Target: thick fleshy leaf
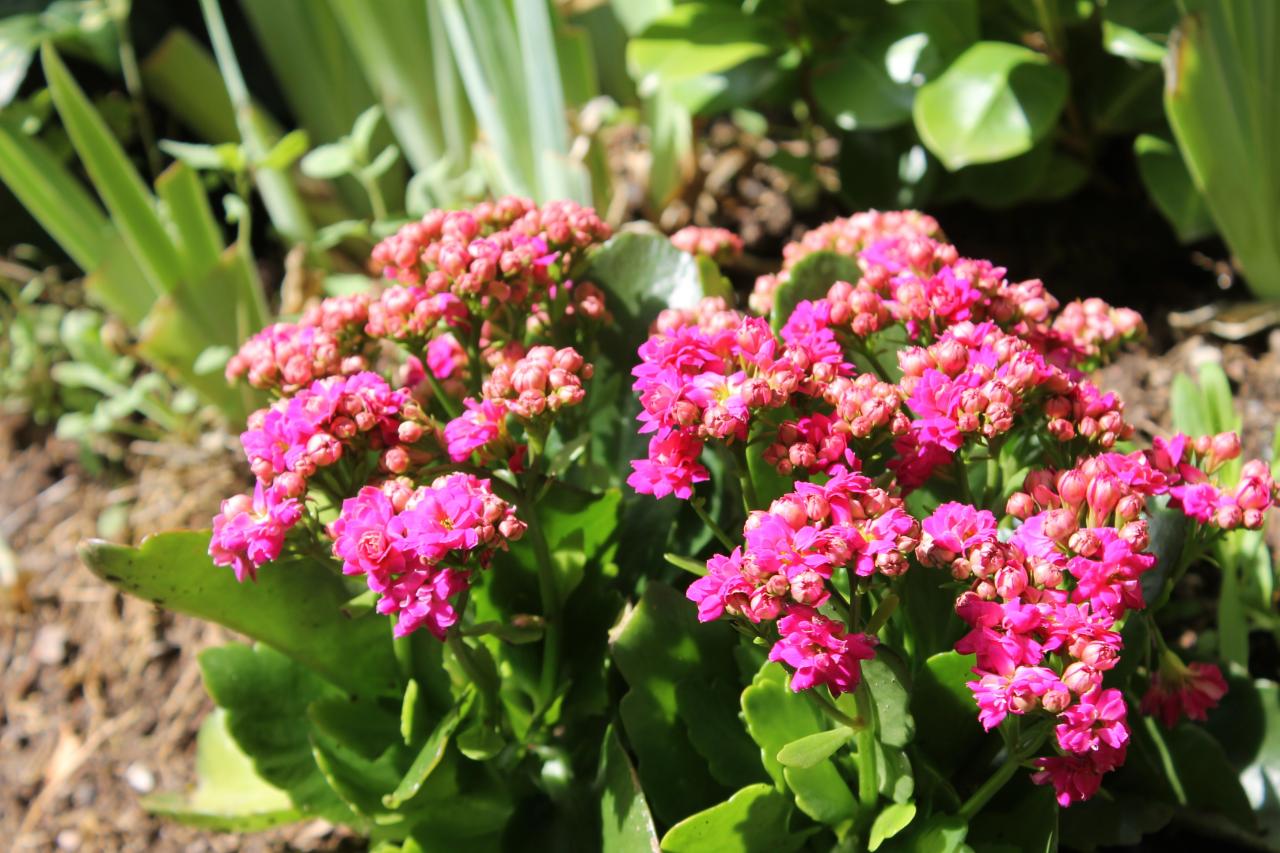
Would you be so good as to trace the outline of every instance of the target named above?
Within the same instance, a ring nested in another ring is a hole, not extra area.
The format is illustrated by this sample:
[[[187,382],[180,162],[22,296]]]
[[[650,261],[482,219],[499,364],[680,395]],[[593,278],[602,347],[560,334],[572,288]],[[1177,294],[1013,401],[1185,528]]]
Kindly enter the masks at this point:
[[[341,688],[362,695],[398,694],[399,673],[391,649],[390,631],[384,619],[349,619],[340,611],[350,596],[334,568],[309,561],[271,564],[260,571],[257,583],[238,583],[230,569],[213,566],[208,554],[209,533],[205,530],[154,534],[135,549],[93,539],[80,548],[81,559],[96,575],[124,591],[170,609],[222,624],[279,650]],[[350,649],[362,649],[361,667],[349,666]]]
[[[820,251],[808,255],[790,270],[788,280],[779,284],[774,294],[774,300],[770,315],[771,324],[776,332],[781,331],[797,304],[803,301],[812,301],[825,298],[832,284],[838,281],[857,282],[861,276],[861,271],[854,259],[833,251]]]
[[[252,760],[256,774],[270,784],[287,792],[295,807],[308,816],[321,816],[337,822],[359,822],[327,783],[313,757],[309,741],[311,726],[306,711],[313,702],[342,695],[329,683],[270,648],[231,644],[206,650],[199,657],[205,685],[216,704],[227,712],[226,727],[240,749]]]
[[[1182,725],[1167,733],[1166,739],[1189,806],[1222,815],[1242,829],[1251,832],[1256,830],[1256,822],[1249,799],[1227,759],[1220,744],[1200,726]]]
[[[916,807],[914,803],[895,803],[884,807],[876,817],[871,827],[868,845],[868,851],[876,851],[884,841],[895,836],[909,825],[916,815]]]
[[[704,808],[724,797],[729,790],[715,781],[701,755],[694,749],[681,714],[677,685],[684,679],[708,678],[731,667],[731,633],[722,625],[698,625],[693,604],[669,586],[650,580],[639,603],[629,610],[610,634],[611,655],[630,688],[618,706],[628,740],[636,753],[640,777],[654,814],[670,824],[697,809]]]
[[[848,743],[854,734],[854,730],[846,726],[841,726],[836,728],[819,732],[800,738],[785,745],[777,754],[777,761],[785,767],[798,768],[809,768],[827,759]]]
[[[910,711],[910,695],[905,666],[900,657],[887,648],[879,648],[875,658],[862,663],[862,674],[872,697],[876,718],[878,738],[888,746],[902,747],[911,741],[915,733],[915,721]]]
[[[389,808],[397,808],[413,797],[440,763],[451,738],[459,725],[469,711],[476,695],[474,690],[467,690],[460,701],[441,719],[423,745],[411,766],[393,792],[383,797],[384,804]]]
[[[681,680],[677,685],[676,696],[681,719],[685,722],[691,743],[705,759],[712,775],[723,784],[733,789],[768,778],[762,768],[758,749],[746,732],[737,713],[738,682],[718,675],[710,678],[701,675]]]
[[[977,720],[977,708],[965,683],[974,679],[971,669],[975,658],[952,651],[935,654],[927,660],[924,668],[917,673],[911,699],[911,711],[917,722],[917,742],[942,774],[949,774],[959,768],[984,734]]]
[[[637,774],[612,725],[606,732],[601,756],[600,777],[601,790],[600,799],[602,826],[602,850],[620,853],[659,853],[659,839]]]
[[[946,72],[920,89],[913,105],[914,122],[924,144],[952,171],[971,164],[994,162],[1023,154],[1045,137],[1056,122],[1066,100],[1067,74],[1043,55],[1015,44],[985,41],[974,44],[953,62]]]
[[[788,799],[766,784],[757,784],[741,789],[728,800],[691,816],[673,826],[662,838],[661,849],[670,853],[780,853],[798,849],[804,842],[806,834],[789,831],[787,824],[791,807]]]
[[[824,759],[808,767],[784,767],[777,758],[782,749],[794,741],[827,729],[826,721],[804,697],[793,692],[787,687],[785,670],[778,664],[766,662],[742,695],[742,706],[749,732],[760,748],[763,763],[778,787],[789,789],[794,795],[797,807],[819,822],[837,825],[853,817],[857,808],[852,792],[831,759]]]
[[[229,832],[250,832],[301,819],[304,815],[295,808],[286,792],[262,779],[254,770],[253,762],[236,743],[227,728],[227,712],[216,707],[202,722],[197,738],[196,765],[197,786],[190,794],[162,793],[146,796],[141,803],[150,811],[185,824]]]
[[[702,278],[695,258],[675,248],[666,237],[658,234],[627,231],[617,235],[593,253],[580,279],[595,282],[608,292],[610,309],[617,319],[623,338],[618,351],[625,354],[630,364],[636,348],[644,340],[649,324],[657,313],[667,307],[693,308],[702,297]]]
[[[1164,57],[1170,32],[1177,22],[1178,5],[1164,0],[1108,0],[1100,6],[1102,25],[1102,44],[1109,53],[1127,59],[1158,64]]]

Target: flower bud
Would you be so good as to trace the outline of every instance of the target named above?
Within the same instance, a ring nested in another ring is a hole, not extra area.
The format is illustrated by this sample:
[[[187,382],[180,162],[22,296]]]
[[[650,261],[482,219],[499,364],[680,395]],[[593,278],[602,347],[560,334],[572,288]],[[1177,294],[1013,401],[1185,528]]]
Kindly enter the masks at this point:
[[[1035,504],[1030,495],[1023,492],[1015,492],[1008,500],[1006,506],[1006,513],[1018,519],[1025,520],[1035,513]]]

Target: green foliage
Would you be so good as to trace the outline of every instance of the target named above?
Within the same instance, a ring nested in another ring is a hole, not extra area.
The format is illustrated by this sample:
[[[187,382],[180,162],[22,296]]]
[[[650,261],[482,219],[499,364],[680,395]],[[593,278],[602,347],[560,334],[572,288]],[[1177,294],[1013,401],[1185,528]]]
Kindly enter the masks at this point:
[[[1280,41],[1280,9],[1266,0],[1224,0],[1205,4],[1178,24],[1167,61],[1165,105],[1173,132],[1190,173],[1254,293],[1263,298],[1280,300],[1280,119],[1273,108],[1272,94],[1280,85],[1280,71],[1271,60]]]

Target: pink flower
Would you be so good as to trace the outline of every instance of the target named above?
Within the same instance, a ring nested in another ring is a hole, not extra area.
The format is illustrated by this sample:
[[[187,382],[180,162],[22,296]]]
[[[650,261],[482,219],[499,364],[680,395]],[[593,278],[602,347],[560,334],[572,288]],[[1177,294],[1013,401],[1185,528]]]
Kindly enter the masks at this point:
[[[1205,721],[1208,711],[1217,706],[1227,691],[1227,684],[1220,670],[1216,665],[1196,662],[1183,666],[1179,660],[1176,665],[1162,666],[1153,678],[1147,691],[1141,701],[1140,710],[1145,714],[1158,717],[1167,728],[1172,728],[1182,716],[1195,721]]]
[[[1122,694],[1117,689],[1106,689],[1080,699],[1078,703],[1065,710],[1059,717],[1060,722],[1055,728],[1058,743],[1066,751],[1078,754],[1090,752],[1104,745],[1116,749],[1124,747],[1130,737],[1126,722],[1127,712]]]
[[[826,683],[833,695],[854,691],[860,679],[860,661],[873,658],[876,639],[869,635],[847,635],[845,626],[819,614],[813,608],[792,604],[778,623],[781,639],[770,649],[769,660],[784,662],[794,669],[790,682],[791,689],[796,692]]]
[[[941,563],[949,562],[956,556],[964,555],[972,548],[982,543],[995,540],[996,520],[991,512],[956,502],[949,502],[939,506],[921,525],[924,534],[920,548]]]
[[[714,621],[722,616],[727,606],[740,605],[753,593],[753,587],[741,574],[741,550],[736,548],[730,556],[716,555],[707,561],[708,574],[692,583],[686,591],[686,596],[698,606],[698,619],[703,622]]]
[[[1030,777],[1035,784],[1053,784],[1059,805],[1065,808],[1075,803],[1090,799],[1099,789],[1103,775],[1124,763],[1126,750],[1123,746],[1117,749],[1101,744],[1097,750],[1083,755],[1051,756],[1036,759],[1035,764],[1040,769]]]
[[[438,639],[443,640],[449,628],[457,622],[459,615],[449,599],[468,587],[468,572],[434,566],[421,566],[399,576],[383,591],[376,606],[377,613],[397,615],[393,633],[397,637],[403,637],[424,626]]]
[[[282,491],[274,487],[264,487],[260,481],[255,487],[253,496],[239,495],[223,501],[221,513],[213,520],[213,530],[209,552],[215,565],[232,567],[239,582],[247,577],[256,580],[256,568],[279,557],[287,531],[301,518],[302,509],[297,499],[285,497]]]
[[[445,425],[444,436],[449,457],[456,462],[464,461],[475,451],[496,440],[503,431],[507,407],[502,402],[486,399],[478,402],[471,398],[464,400],[466,411]]]
[[[702,448],[701,443],[686,431],[672,431],[664,436],[656,436],[650,440],[648,458],[631,462],[633,472],[626,481],[637,493],[653,495],[656,499],[672,494],[681,499],[691,499],[693,484],[709,480],[709,473],[697,460]]]
[[[390,531],[389,526],[397,513],[390,499],[381,488],[365,485],[356,497],[344,500],[339,516],[330,524],[329,533],[334,537],[333,554],[343,561],[344,574],[393,574],[404,570],[404,557],[402,551],[403,539]]]
[[[459,367],[466,364],[466,355],[465,351],[452,334],[447,333],[434,338],[428,343],[426,351],[426,365],[436,379],[443,380],[452,376]]]

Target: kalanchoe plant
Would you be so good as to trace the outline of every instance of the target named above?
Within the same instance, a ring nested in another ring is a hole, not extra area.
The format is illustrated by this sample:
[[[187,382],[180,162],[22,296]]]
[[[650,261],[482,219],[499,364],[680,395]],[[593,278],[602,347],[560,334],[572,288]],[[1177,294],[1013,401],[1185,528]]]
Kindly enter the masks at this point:
[[[207,650],[200,664],[217,709],[200,730],[198,788],[148,800],[150,808],[201,825],[246,830],[316,815],[356,828],[384,853],[458,849],[751,850],[901,849],[922,851],[1124,843],[1182,813],[1196,815],[1200,832],[1255,832],[1255,814],[1235,775],[1256,759],[1222,731],[1235,705],[1276,701],[1275,685],[1218,669],[1214,646],[1165,642],[1159,619],[1180,578],[1262,523],[1278,492],[1264,463],[1239,463],[1240,440],[1222,426],[1197,439],[1178,433],[1138,450],[1121,401],[1085,375],[1143,331],[1138,315],[1093,299],[1061,306],[1039,281],[1013,282],[992,263],[963,258],[931,218],[915,212],[863,213],[825,225],[786,248],[784,268],[752,293],[753,315],[735,309],[720,266],[740,250],[730,233],[611,234],[589,209],[505,199],[466,211],[434,211],[384,240],[372,253],[384,286],[324,301],[253,336],[227,364],[227,376],[273,396],[241,436],[253,487],[225,501],[211,531],[155,535],[136,550],[92,543],[85,557],[97,573],[134,594],[237,629],[261,644]],[[699,577],[677,592],[668,562]]]
[[[1128,450],[1135,432],[1117,395],[1099,390],[1084,374],[1143,331],[1139,315],[1092,299],[1060,306],[1039,281],[1010,282],[1003,268],[961,256],[927,215],[871,212],[831,222],[785,248],[783,272],[759,280],[750,304],[760,316],[743,315],[718,298],[660,315],[633,371],[648,455],[633,462],[628,483],[640,493],[689,501],[726,548],[701,566],[681,557],[671,561],[700,575],[687,589],[700,621],[725,620],[768,655],[757,675],[744,672],[743,717],[777,790],[749,785],[724,802],[678,820],[661,842],[666,850],[713,849],[696,841],[709,825],[727,827],[749,800],[761,807],[750,829],[768,837],[823,824],[844,844],[940,850],[989,839],[983,811],[1040,796],[1024,782],[1005,790],[1021,766],[1064,807],[1091,799],[1137,748],[1144,766],[1163,767],[1179,803],[1188,805],[1188,785],[1177,778],[1191,748],[1134,719],[1151,713],[1170,727],[1183,717],[1203,721],[1228,690],[1220,669],[1210,662],[1185,663],[1163,640],[1152,618],[1176,582],[1228,530],[1260,527],[1279,493],[1266,463],[1254,460],[1225,483],[1218,474],[1241,453],[1238,435],[1156,437],[1151,450]],[[1002,735],[998,755],[962,733],[909,731],[927,720],[939,724],[955,690],[966,688],[982,728]],[[741,535],[729,535],[708,508],[722,491],[743,499],[746,515]],[[1021,847],[1057,843],[1057,819],[1024,829]],[[1066,830],[1089,843],[1116,841],[1105,822]],[[768,711],[761,697],[779,663],[796,700],[772,692]],[[1236,817],[1221,801],[1190,804]],[[702,747],[696,721],[686,717],[689,740]],[[640,777],[657,755],[639,750]],[[690,237],[688,251],[706,251]]]

